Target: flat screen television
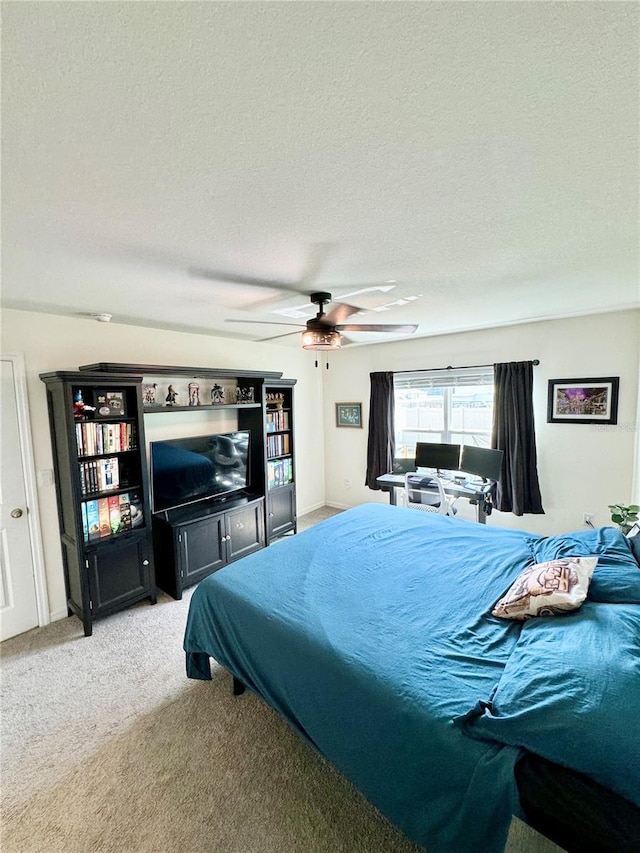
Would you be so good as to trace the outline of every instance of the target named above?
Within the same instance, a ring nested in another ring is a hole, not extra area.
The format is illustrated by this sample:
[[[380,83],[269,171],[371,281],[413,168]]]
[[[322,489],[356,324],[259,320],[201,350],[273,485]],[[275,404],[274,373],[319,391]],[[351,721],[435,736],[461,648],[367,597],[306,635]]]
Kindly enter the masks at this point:
[[[153,513],[243,490],[249,486],[249,455],[250,431],[238,431],[229,433],[205,435],[150,442],[151,487]]]

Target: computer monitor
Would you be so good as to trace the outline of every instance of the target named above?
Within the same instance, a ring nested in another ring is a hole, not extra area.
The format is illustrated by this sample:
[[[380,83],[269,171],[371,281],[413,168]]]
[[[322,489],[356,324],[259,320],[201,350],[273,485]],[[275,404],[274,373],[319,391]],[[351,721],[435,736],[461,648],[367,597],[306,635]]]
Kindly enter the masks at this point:
[[[405,457],[396,457],[393,461],[393,465],[392,472],[395,474],[404,474],[416,471],[416,465],[414,457],[409,458]]]
[[[418,442],[416,445],[416,454],[415,463],[417,468],[428,468],[438,470],[450,470],[454,471],[459,469],[459,462],[461,446],[458,444],[446,444],[442,443]]]
[[[469,445],[463,445],[459,467],[461,471],[481,477],[485,479],[496,481],[500,480],[503,456],[503,451],[494,449],[485,448]]]

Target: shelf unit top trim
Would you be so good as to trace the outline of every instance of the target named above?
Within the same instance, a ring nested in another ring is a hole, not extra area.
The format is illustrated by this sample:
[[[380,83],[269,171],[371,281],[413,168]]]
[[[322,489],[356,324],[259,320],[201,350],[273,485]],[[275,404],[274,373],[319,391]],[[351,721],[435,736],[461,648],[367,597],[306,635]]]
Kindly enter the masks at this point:
[[[165,375],[170,376],[184,376],[196,378],[207,377],[225,377],[272,380],[280,380],[283,372],[255,371],[241,369],[197,367],[116,363],[101,362],[78,367],[80,371],[104,373],[127,374],[141,376]]]
[[[91,373],[87,371],[52,371],[39,374],[39,378],[44,382],[72,382],[75,384],[109,384],[116,385],[125,383],[136,384],[140,384],[142,379],[140,375],[133,373],[123,373],[117,376],[110,376],[100,372]]]

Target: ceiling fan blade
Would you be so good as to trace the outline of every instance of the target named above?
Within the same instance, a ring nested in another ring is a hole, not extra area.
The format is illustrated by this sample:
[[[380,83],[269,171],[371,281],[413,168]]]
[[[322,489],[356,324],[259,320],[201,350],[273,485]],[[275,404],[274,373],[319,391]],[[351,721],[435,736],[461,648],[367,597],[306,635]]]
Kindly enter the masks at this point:
[[[414,333],[417,329],[419,325],[405,324],[347,324],[335,326],[338,331],[357,332],[383,332],[409,334]]]
[[[347,346],[358,343],[353,339],[348,337],[341,333],[340,338],[341,336],[341,345],[343,346]]]
[[[305,295],[306,291],[300,289],[300,285],[291,284],[278,280],[268,280],[244,276],[219,270],[214,270],[199,268],[189,268],[189,276],[199,278],[215,281],[222,283],[233,283],[284,291]]]
[[[361,310],[360,308],[344,303],[336,303],[331,310],[319,319],[322,324],[334,326],[339,323],[347,319],[353,314]]]
[[[304,329],[306,325],[295,323],[285,323],[277,321],[263,320],[258,321],[254,320],[225,319],[224,322],[231,323],[249,324],[270,325],[293,326]]]
[[[275,340],[286,337],[289,337],[293,335],[300,335],[300,332],[290,332],[279,335],[266,338],[261,338],[258,342],[266,342]]]

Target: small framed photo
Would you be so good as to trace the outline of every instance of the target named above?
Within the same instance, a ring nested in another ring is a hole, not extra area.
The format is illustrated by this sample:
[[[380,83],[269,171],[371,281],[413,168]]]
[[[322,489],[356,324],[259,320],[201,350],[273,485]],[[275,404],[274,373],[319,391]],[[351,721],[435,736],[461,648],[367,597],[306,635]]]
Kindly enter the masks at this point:
[[[100,418],[113,418],[126,417],[126,404],[124,391],[101,390],[96,390],[94,395],[95,417]]]
[[[336,403],[336,426],[341,427],[362,428],[362,403]]]
[[[549,380],[547,423],[617,424],[619,377],[606,377],[608,378],[564,379]]]

